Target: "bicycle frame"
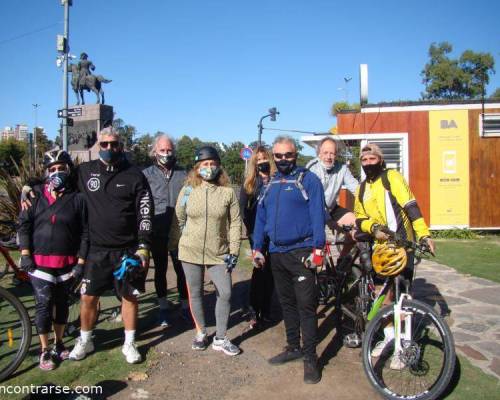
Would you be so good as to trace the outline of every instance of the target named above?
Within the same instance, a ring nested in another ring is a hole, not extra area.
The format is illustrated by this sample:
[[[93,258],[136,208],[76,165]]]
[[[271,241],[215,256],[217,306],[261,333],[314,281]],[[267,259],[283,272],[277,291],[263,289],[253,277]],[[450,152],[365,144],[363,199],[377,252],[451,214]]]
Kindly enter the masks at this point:
[[[7,263],[7,267],[5,271],[6,272],[0,273],[0,278],[2,278],[7,272],[9,266],[12,270],[13,270],[15,278],[22,282],[29,282],[30,279],[28,274],[25,272],[20,270],[16,263],[15,262],[10,255],[10,250],[3,246],[0,246],[0,252],[5,259]]]

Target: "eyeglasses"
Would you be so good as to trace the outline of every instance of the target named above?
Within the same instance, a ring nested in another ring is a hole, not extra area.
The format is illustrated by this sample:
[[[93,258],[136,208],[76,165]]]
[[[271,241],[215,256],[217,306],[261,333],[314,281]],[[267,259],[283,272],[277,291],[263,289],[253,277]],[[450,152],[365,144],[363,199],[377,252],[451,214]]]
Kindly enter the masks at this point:
[[[119,144],[119,141],[100,141],[99,144],[101,148],[105,149],[110,147],[114,149],[118,148]]]
[[[296,154],[295,152],[288,152],[284,153],[273,153],[274,158],[280,160],[285,158],[286,159],[290,159],[295,158]]]
[[[67,171],[67,169],[66,165],[57,165],[50,167],[48,170],[49,173],[60,172]]]

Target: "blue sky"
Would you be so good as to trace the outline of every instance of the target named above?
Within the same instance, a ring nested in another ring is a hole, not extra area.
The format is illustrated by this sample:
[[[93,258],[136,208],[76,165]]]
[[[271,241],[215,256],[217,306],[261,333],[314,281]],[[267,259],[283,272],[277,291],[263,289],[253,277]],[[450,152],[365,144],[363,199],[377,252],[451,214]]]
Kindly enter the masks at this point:
[[[116,115],[137,128],[140,133],[153,133],[161,129],[177,137],[184,134],[229,143],[238,140],[247,143],[256,139],[258,119],[275,105],[281,113],[276,122],[264,122],[267,127],[325,132],[336,123],[329,113],[331,104],[346,97],[344,77],[353,77],[347,86],[349,102],[357,102],[359,98],[359,63],[367,63],[369,71],[369,101],[418,100],[423,89],[420,73],[428,59],[427,51],[432,42],[448,41],[453,45],[455,58],[467,49],[491,53],[497,62],[498,73],[491,78],[488,94],[500,86],[500,1],[400,1],[358,1],[354,2],[327,0],[230,1],[110,0],[74,0],[70,12],[70,48],[76,56],[85,50],[96,66],[95,72],[113,80],[105,86],[107,104],[113,105]],[[45,127],[52,139],[55,135],[59,124],[55,111],[62,106],[62,70],[56,67],[56,34],[63,33],[63,8],[58,0],[1,1],[0,52],[2,61],[0,65],[0,127],[23,122],[32,127],[35,119],[33,103],[39,103],[38,124]],[[271,141],[276,132],[264,130],[264,140]],[[86,102],[95,102],[94,94],[86,93]],[[76,98],[70,89],[70,105]],[[41,29],[36,33],[10,39]]]

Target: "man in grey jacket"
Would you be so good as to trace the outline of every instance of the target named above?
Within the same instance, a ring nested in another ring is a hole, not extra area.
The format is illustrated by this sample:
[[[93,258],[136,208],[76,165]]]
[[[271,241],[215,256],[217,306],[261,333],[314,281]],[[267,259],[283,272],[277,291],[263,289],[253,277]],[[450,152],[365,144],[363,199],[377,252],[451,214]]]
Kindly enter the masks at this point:
[[[327,240],[333,240],[333,231],[343,225],[349,225],[354,226],[355,222],[355,215],[350,211],[338,205],[337,200],[340,190],[344,185],[354,195],[359,182],[352,175],[347,165],[336,160],[337,150],[337,146],[335,140],[330,137],[324,137],[317,146],[317,157],[312,160],[307,164],[306,168],[317,175],[323,186],[325,194],[325,202],[331,219],[327,221],[326,233],[327,235]],[[343,250],[341,255],[345,255],[351,246],[344,246]]]
[[[155,214],[153,221],[153,231],[152,254],[155,268],[154,281],[160,309],[158,323],[162,326],[167,328],[170,324],[168,317],[167,288],[167,274],[169,232],[174,217],[177,198],[187,176],[185,171],[176,166],[175,147],[173,139],[164,133],[156,137],[150,155],[154,160],[154,164],[142,171],[149,183],[153,197]],[[178,259],[177,250],[172,250],[170,254],[177,277],[177,285],[183,313],[188,314],[187,290],[185,278],[181,263]]]

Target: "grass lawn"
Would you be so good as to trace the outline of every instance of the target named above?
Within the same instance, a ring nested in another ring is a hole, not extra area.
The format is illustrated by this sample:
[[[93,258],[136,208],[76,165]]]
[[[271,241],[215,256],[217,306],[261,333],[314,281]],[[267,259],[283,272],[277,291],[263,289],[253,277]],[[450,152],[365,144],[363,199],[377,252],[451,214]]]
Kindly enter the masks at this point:
[[[437,255],[435,260],[440,263],[451,267],[462,273],[471,275],[491,280],[500,283],[500,236],[488,236],[478,239],[467,240],[449,239],[436,239]]]
[[[110,321],[112,313],[120,303],[113,295],[102,296],[101,305],[101,311],[97,325],[94,331],[96,350],[94,354],[79,362],[66,361],[53,371],[48,372],[40,370],[38,366],[39,340],[34,327],[32,344],[27,357],[15,373],[0,385],[35,385],[39,386],[49,384],[74,387],[80,385],[101,385],[118,387],[125,386],[122,382],[127,380],[128,376],[132,374],[139,377],[154,363],[157,357],[153,345],[162,336],[161,332],[149,333],[140,336],[138,341],[139,349],[146,360],[139,364],[127,364],[121,352],[121,346],[123,342],[123,326],[121,322]],[[139,330],[144,332],[153,326],[156,316],[156,301],[153,291],[141,296],[140,303]],[[0,285],[7,288],[22,300],[33,319],[34,303],[31,287],[25,284],[14,287],[11,283],[13,276],[9,274],[0,281]],[[74,335],[65,338],[65,345],[69,348],[73,347],[78,330]],[[8,399],[19,399],[25,396],[10,395]],[[171,300],[175,300],[174,296]]]

